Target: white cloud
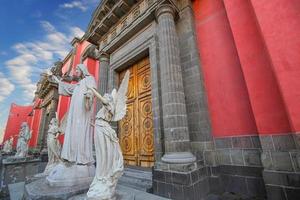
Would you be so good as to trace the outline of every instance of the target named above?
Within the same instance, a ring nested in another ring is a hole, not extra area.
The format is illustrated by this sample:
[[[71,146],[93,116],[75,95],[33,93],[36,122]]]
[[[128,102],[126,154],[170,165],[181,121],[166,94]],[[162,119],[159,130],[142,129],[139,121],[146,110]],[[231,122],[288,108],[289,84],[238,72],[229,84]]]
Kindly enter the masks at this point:
[[[33,98],[36,85],[34,81],[32,81],[32,76],[37,76],[48,67],[54,63],[58,59],[62,59],[66,56],[69,51],[70,47],[70,42],[75,36],[80,37],[85,33],[78,27],[71,27],[68,29],[68,33],[64,33],[57,31],[55,27],[51,23],[47,21],[41,21],[40,23],[45,32],[45,36],[42,40],[38,40],[27,42],[18,43],[13,46],[13,48],[17,54],[17,56],[5,62],[5,64],[8,69],[10,73],[10,79],[23,89],[23,96],[26,98],[24,99],[29,101]]]
[[[66,9],[71,9],[76,8],[81,10],[82,11],[86,11],[88,8],[83,2],[79,1],[71,1],[73,2],[61,4],[59,7]]]
[[[73,36],[80,38],[84,35],[84,31],[77,27],[71,27],[70,29],[71,35],[75,35]]]
[[[15,88],[14,84],[13,84],[6,78],[4,74],[0,72],[0,103],[5,100],[5,98],[11,94]]]
[[[45,29],[43,30],[45,30],[49,32],[53,32],[57,30],[55,28],[50,22],[46,21],[40,21],[41,26]]]

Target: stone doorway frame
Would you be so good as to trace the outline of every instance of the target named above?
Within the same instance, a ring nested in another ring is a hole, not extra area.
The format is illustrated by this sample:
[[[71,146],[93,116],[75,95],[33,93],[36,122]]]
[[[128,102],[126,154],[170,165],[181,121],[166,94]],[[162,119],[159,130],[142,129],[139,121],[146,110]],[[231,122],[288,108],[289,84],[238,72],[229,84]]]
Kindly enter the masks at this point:
[[[117,88],[118,82],[118,75],[120,71],[126,69],[139,60],[145,57],[149,56],[151,76],[151,87],[152,85],[151,94],[152,104],[153,120],[154,154],[155,163],[158,161],[160,161],[164,151],[163,134],[162,114],[160,94],[160,80],[159,61],[159,57],[158,42],[156,38],[156,23],[151,23],[138,33],[130,39],[132,40],[125,43],[119,48],[115,50],[109,55],[107,55],[109,58],[109,65],[107,75],[108,75],[106,91],[111,92],[113,88]],[[120,50],[126,52],[125,54],[117,55]],[[117,124],[115,124],[115,128],[118,130]],[[100,64],[100,74],[101,72],[101,62]],[[139,42],[135,41],[139,39]]]

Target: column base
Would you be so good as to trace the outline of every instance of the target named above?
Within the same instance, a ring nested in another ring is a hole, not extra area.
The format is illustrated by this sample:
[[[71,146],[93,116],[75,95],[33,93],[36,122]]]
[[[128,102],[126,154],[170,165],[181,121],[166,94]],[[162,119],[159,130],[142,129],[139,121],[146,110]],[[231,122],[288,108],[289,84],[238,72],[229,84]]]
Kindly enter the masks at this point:
[[[182,164],[188,163],[192,163],[196,161],[196,157],[190,152],[170,152],[172,153],[167,153],[162,157],[162,161],[167,163]]]
[[[207,175],[207,168],[203,166],[193,168],[192,170],[177,171],[153,168],[153,193],[157,195],[169,198],[176,200],[180,200],[184,199],[195,200],[205,197],[209,192],[209,178]],[[177,165],[175,164],[167,164],[170,165]]]

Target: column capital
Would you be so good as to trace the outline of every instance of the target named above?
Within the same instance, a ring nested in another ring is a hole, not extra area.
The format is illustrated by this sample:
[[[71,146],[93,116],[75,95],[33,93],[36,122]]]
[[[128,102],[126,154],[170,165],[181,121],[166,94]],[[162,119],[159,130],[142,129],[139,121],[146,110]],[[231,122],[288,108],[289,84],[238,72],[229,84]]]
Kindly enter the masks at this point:
[[[170,4],[165,4],[167,3],[163,4],[158,5],[158,6],[155,12],[156,19],[157,19],[162,15],[166,14],[170,14],[174,17],[172,18],[175,18],[176,10],[174,6]]]
[[[109,54],[105,53],[107,52],[100,51],[102,52],[99,52],[98,58],[100,62],[108,62],[109,60]]]

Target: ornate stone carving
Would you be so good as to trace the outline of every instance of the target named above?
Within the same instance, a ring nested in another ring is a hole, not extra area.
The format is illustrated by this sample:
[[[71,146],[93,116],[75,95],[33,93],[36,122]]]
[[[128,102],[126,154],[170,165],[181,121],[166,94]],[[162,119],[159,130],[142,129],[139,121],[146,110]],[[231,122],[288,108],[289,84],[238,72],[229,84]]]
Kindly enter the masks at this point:
[[[95,59],[97,59],[98,55],[98,51],[96,46],[92,44],[88,46],[84,52],[81,57],[81,61],[83,62],[87,57]]]

